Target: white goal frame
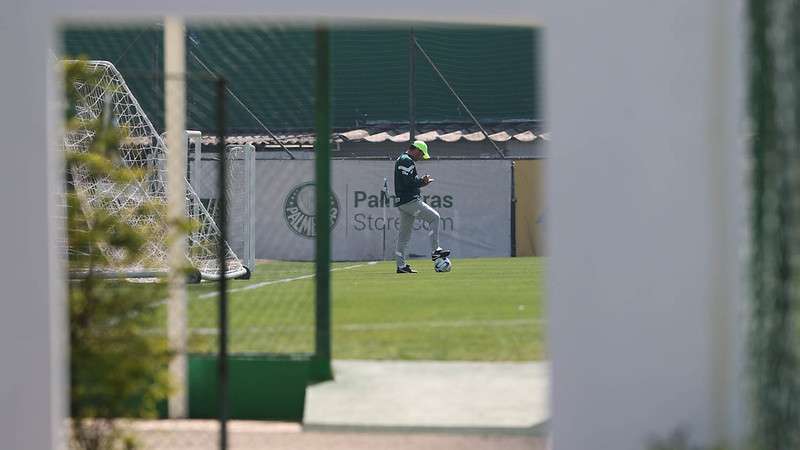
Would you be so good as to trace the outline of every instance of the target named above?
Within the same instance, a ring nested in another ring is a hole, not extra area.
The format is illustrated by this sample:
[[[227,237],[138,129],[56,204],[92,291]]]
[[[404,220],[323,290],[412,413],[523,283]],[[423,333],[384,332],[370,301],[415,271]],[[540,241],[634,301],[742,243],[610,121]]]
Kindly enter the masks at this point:
[[[163,138],[158,133],[114,65],[107,61],[88,61],[88,67],[102,74],[99,83],[75,83],[81,97],[76,107],[78,120],[85,123],[100,117],[104,109],[110,110],[114,121],[128,129],[128,136],[121,146],[121,162],[126,165],[147,168],[152,173],[145,180],[120,186],[107,180],[92,180],[82,174],[80,168],[72,172],[72,186],[80,197],[87,213],[98,207],[117,209],[133,208],[146,202],[166,205],[167,199],[166,190],[166,157],[168,150]],[[245,276],[249,271],[225,241],[220,245],[225,245],[227,254],[225,266],[221,271],[218,265],[217,245],[220,239],[220,232],[210,213],[202,204],[195,191],[184,177],[186,189],[186,215],[196,221],[197,229],[189,234],[187,241],[186,258],[202,279],[216,280],[223,276],[230,278]],[[145,258],[133,264],[121,264],[121,257],[108,250],[106,255],[113,264],[104,271],[106,276],[147,277],[162,273],[166,274],[168,265],[166,234],[149,242]],[[85,127],[64,135],[64,150],[85,151],[94,138],[93,133]],[[198,138],[196,131],[186,135],[197,142]]]

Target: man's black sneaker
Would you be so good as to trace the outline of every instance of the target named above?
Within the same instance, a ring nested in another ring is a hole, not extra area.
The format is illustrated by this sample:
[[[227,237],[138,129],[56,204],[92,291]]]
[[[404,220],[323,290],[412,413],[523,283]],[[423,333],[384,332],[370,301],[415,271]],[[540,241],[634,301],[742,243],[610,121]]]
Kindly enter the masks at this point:
[[[401,268],[399,266],[397,269],[397,273],[416,273],[418,272],[413,269],[412,269],[410,265],[405,265],[405,266]]]
[[[440,248],[438,248],[433,252],[432,253],[432,258],[431,256],[432,261],[434,261],[439,258],[445,258],[449,256],[451,252],[450,250],[444,250]]]

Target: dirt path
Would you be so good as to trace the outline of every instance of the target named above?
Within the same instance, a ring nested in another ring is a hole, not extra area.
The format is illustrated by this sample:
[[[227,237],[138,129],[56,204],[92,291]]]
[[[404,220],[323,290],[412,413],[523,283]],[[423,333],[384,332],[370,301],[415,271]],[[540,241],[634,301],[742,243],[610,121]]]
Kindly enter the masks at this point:
[[[437,450],[500,450],[545,450],[546,439],[538,436],[520,435],[504,435],[456,434],[432,431],[403,433],[378,431],[305,431],[298,424],[234,421],[229,424],[230,450]],[[215,450],[220,447],[217,422],[203,420],[163,421],[138,421],[129,424],[129,429],[136,435],[144,450]]]

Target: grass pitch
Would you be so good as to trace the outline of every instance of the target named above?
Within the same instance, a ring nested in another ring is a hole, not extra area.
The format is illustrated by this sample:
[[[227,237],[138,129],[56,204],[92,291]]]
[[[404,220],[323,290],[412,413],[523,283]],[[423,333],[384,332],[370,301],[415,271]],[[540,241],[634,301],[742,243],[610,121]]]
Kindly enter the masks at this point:
[[[333,263],[332,279],[333,358],[338,359],[522,361],[544,359],[543,282],[545,263],[543,257],[455,259],[451,273],[435,273],[429,260],[410,261],[419,274],[395,274],[394,261],[371,263]],[[288,353],[313,351],[314,289],[314,264],[309,262],[266,262],[258,265],[251,280],[231,280],[229,299],[230,347],[233,352],[265,352]],[[189,287],[190,309],[191,347],[193,351],[214,351],[216,344],[217,309],[214,283]]]

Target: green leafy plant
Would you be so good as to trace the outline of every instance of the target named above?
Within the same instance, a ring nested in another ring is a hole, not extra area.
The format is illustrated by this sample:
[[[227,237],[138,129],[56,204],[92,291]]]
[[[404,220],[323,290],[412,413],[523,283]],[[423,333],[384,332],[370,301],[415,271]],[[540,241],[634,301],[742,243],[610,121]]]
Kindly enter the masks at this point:
[[[102,278],[102,269],[109,266],[109,254],[124,262],[140,261],[147,241],[158,233],[164,233],[163,207],[145,202],[126,210],[110,213],[103,203],[114,201],[113,196],[90,205],[80,194],[68,187],[66,194],[67,236],[70,274],[81,273],[81,277],[69,282],[70,410],[72,418],[72,448],[91,450],[136,447],[135,441],[118,426],[118,419],[128,417],[156,417],[156,403],[169,395],[168,363],[171,356],[164,334],[152,332],[161,327],[158,310],[167,293],[163,282],[143,284]],[[117,126],[105,114],[94,120],[80,119],[77,112],[82,87],[89,85],[99,88],[100,77],[83,62],[65,62],[63,68],[66,105],[66,136],[92,140],[84,151],[68,150],[65,155],[67,179],[79,170],[82,176],[104,180],[108,185],[124,189],[147,176],[145,169],[129,167],[121,163],[119,153],[126,137],[126,129]]]

